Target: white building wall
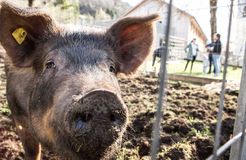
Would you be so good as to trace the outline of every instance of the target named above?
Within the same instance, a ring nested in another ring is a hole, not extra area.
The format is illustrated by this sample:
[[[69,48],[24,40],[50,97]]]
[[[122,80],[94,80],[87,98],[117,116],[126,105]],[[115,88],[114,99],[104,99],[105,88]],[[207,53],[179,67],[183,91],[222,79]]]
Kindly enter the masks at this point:
[[[187,39],[188,31],[189,19],[186,15],[175,8],[173,8],[172,11],[171,27],[170,34],[172,36],[178,37],[183,39]],[[166,30],[167,18],[167,5],[165,5],[162,9],[163,14],[162,15],[161,22],[157,23],[157,33],[160,34],[165,34]]]
[[[192,28],[191,21],[191,17],[186,14],[183,12],[175,8],[173,8],[172,17],[171,30],[170,35],[175,37],[179,37],[179,38],[184,40],[186,45],[188,43],[194,38],[196,38],[200,49],[200,51],[204,52],[206,43],[202,37],[201,38],[200,32],[193,27]],[[160,23],[159,21],[157,24],[157,30],[158,38],[162,38],[165,32],[166,26],[166,18],[162,17],[162,22]],[[165,14],[167,10],[167,5],[165,5],[163,9],[164,11]],[[157,40],[157,47],[159,42]],[[166,16],[166,15],[167,14],[163,15]]]
[[[246,37],[246,13],[242,12],[244,11],[244,7],[246,7],[246,5],[239,5],[237,9],[236,7],[235,10],[236,14],[233,17],[233,21],[232,19],[233,26],[231,34],[232,34],[231,43],[233,47],[230,47],[230,49],[233,53],[233,56],[229,59],[229,63],[236,65],[242,66],[243,64],[243,58],[245,49]],[[246,2],[246,0],[238,0],[238,4],[239,2],[241,4]]]
[[[187,45],[190,41],[191,42],[192,39],[196,38],[196,42],[198,45],[200,53],[201,52],[205,52],[205,47],[206,43],[204,43],[204,40],[199,36],[197,35],[199,34],[192,24],[191,23],[190,21],[189,26],[187,40]]]
[[[244,50],[243,50],[245,46],[244,45],[244,44],[246,40],[246,13],[244,11],[244,7],[246,7],[246,3],[245,5],[242,5],[238,6],[238,12],[236,20],[236,30],[235,41],[234,39],[235,43],[235,54],[242,55],[244,54]],[[246,0],[238,0],[239,4],[244,3],[246,2]]]
[[[179,37],[185,39],[187,39],[188,32],[189,20],[188,16],[181,12],[176,9],[175,10],[175,11],[172,16],[171,34],[173,36]]]

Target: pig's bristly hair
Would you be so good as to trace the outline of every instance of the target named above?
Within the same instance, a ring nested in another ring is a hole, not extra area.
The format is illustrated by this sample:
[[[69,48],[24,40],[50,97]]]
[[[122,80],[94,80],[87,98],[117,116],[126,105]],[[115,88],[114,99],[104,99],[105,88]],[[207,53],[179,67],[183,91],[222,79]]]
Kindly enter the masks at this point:
[[[99,57],[103,55],[99,55],[102,54],[106,53],[108,54],[107,58],[111,58],[111,59],[115,60],[111,45],[107,42],[103,33],[95,33],[77,32],[67,33],[63,33],[57,36],[52,38],[49,43],[52,44],[52,50],[57,49],[61,50],[64,54],[64,56],[68,59],[73,60],[71,63],[74,65],[81,65],[82,63],[89,64],[93,63],[92,59],[90,58],[93,58],[91,54],[87,54],[89,53],[93,50],[98,50],[98,55],[96,54],[93,55],[95,59],[99,56]]]

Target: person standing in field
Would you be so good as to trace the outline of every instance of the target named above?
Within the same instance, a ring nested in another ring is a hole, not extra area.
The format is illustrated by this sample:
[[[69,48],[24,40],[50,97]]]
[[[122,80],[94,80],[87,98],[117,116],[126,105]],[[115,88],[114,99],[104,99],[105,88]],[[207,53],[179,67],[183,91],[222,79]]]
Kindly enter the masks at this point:
[[[190,61],[191,61],[191,64],[190,73],[192,72],[193,64],[196,59],[198,51],[199,51],[198,49],[198,45],[196,44],[196,40],[195,38],[185,47],[185,51],[187,54],[187,59],[186,57],[187,62],[184,70],[185,72],[187,68]]]
[[[212,52],[213,48],[213,42],[211,42],[211,43],[206,45],[207,51],[209,52],[208,56],[209,62],[209,69],[208,74],[212,74],[211,73],[213,62]],[[213,66],[213,73],[215,73],[215,70]]]
[[[221,35],[217,33],[215,33],[213,39],[214,39],[212,53],[213,62],[215,69],[215,76],[219,76],[219,75],[221,71],[221,48],[222,44],[221,46],[221,40],[220,42]]]

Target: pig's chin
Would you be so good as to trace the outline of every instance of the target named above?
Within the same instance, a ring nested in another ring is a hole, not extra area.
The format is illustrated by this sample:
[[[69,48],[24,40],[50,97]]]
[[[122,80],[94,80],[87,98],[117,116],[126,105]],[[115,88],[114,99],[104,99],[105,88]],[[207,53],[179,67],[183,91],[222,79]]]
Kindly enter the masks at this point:
[[[112,159],[115,155],[120,146],[122,138],[122,136],[118,136],[116,139],[112,137],[106,137],[102,133],[101,137],[103,140],[108,142],[100,142],[100,140],[92,139],[93,140],[84,139],[82,143],[82,139],[76,141],[66,140],[66,138],[62,139],[58,139],[58,141],[56,145],[55,144],[55,149],[57,153],[61,158],[61,159],[82,160],[107,160]]]
[[[80,151],[78,151],[76,155],[77,155],[78,159],[84,159],[82,158],[89,160],[97,160],[95,159],[108,160],[113,158],[111,157],[114,157],[116,152],[118,149],[120,145],[120,140],[117,141],[119,142],[115,142],[109,146],[103,146],[103,145],[99,147],[91,148],[91,147],[83,149],[77,148]],[[76,157],[75,159],[77,159]]]
[[[120,147],[122,139],[123,133],[124,133],[126,128],[126,124],[119,129],[120,131],[112,129],[113,128],[107,128],[101,124],[102,130],[95,130],[95,132],[83,133],[85,134],[78,135],[70,134],[63,130],[64,131],[57,134],[60,136],[57,136],[55,148],[54,147],[55,150],[62,158],[74,160],[107,160],[111,159],[116,156],[115,155],[115,154]]]

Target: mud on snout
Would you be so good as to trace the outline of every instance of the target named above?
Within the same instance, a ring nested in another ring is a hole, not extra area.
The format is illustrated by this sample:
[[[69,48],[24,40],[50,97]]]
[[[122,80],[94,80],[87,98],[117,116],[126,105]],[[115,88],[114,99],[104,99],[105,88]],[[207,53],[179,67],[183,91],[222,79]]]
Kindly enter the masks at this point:
[[[65,130],[64,132],[67,138],[67,145],[71,146],[72,154],[73,159],[109,159],[112,157],[119,146],[120,145],[122,136],[126,128],[128,113],[128,111],[124,103],[121,98],[116,94],[110,91],[104,90],[94,90],[76,99],[65,114],[64,118]]]

